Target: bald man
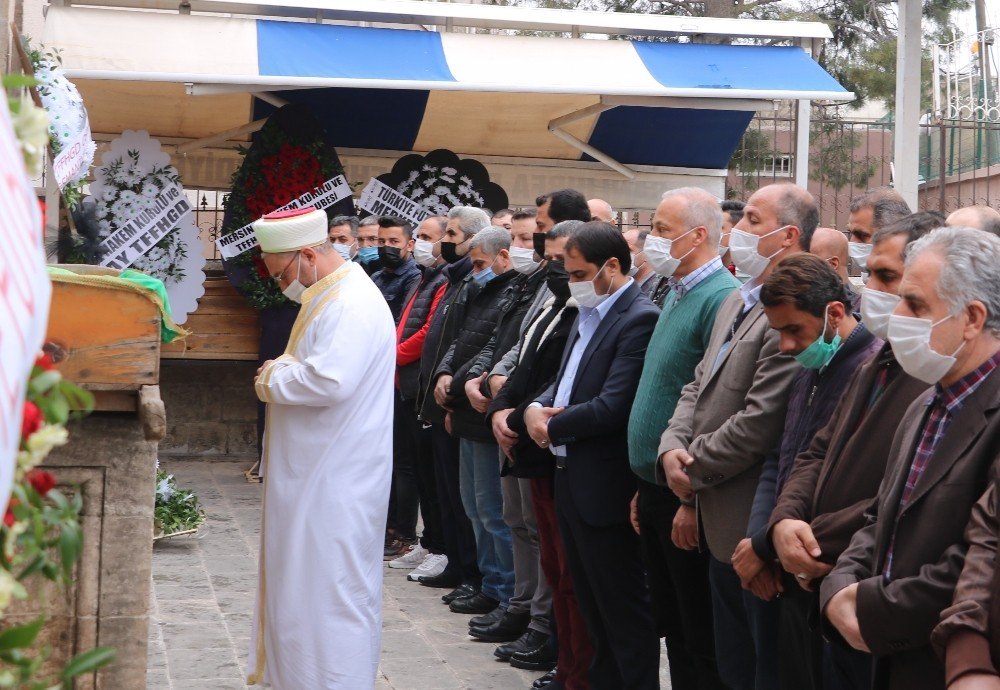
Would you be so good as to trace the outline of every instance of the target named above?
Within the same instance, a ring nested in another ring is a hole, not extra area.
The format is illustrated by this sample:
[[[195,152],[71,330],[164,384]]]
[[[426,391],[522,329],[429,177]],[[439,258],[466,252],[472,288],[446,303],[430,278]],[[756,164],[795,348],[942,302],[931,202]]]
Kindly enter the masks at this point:
[[[945,225],[971,227],[986,231],[1000,236],[1000,212],[988,206],[977,205],[960,208],[949,215]]]
[[[849,256],[848,241],[845,235],[835,229],[827,227],[818,227],[813,234],[809,250],[813,254],[824,260],[835,270],[847,289],[851,300],[852,311],[858,312],[860,308],[860,294],[857,290],[857,286],[853,284],[848,272],[848,260]]]
[[[595,198],[596,199],[589,199],[587,203],[591,213],[591,221],[602,221],[608,223],[615,224],[614,211],[610,204],[604,200]]]

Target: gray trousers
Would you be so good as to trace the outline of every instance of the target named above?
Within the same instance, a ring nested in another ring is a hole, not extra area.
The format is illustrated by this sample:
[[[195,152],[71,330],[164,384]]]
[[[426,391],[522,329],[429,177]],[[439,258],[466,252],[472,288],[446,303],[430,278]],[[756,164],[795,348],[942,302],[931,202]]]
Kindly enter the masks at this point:
[[[503,520],[510,528],[512,535],[515,584],[507,610],[516,613],[530,612],[531,620],[529,628],[551,635],[552,591],[542,571],[539,554],[537,525],[531,498],[531,480],[506,476],[501,478],[503,498]]]

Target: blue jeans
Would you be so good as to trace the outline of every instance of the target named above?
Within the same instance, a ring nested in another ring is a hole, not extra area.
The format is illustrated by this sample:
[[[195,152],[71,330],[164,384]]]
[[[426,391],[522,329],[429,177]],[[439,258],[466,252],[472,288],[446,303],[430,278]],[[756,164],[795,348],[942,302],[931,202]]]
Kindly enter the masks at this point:
[[[501,606],[506,608],[514,589],[514,574],[511,530],[503,520],[503,505],[497,443],[460,439],[460,488],[463,505],[472,526],[475,537],[479,570],[483,576],[481,590],[483,594],[499,601]]]
[[[739,578],[731,565],[709,557],[709,574],[715,635],[716,659],[721,680],[732,690],[771,690],[779,687],[777,667],[777,641],[779,612],[776,601],[765,602],[742,588]]]

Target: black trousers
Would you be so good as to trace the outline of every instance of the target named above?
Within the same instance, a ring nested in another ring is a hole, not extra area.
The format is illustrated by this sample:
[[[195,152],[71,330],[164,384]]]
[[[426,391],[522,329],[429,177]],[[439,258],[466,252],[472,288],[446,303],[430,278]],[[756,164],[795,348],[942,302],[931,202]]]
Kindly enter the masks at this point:
[[[415,401],[402,399],[397,390],[395,400],[394,419],[392,491],[388,524],[403,538],[410,539],[415,537],[418,508],[423,518],[423,531],[420,541],[421,545],[432,553],[444,554],[444,541],[434,475],[434,465],[430,427],[425,429],[416,412]]]
[[[805,591],[798,585],[792,575],[783,573],[784,592],[778,601],[779,607],[778,643],[779,647],[778,664],[779,683],[782,690],[822,690],[824,684],[822,667],[824,641],[819,631],[814,625],[818,620],[818,593]]]
[[[645,585],[638,538],[626,521],[610,526],[595,526],[586,523],[578,511],[560,470],[556,470],[555,499],[559,527],[578,604],[594,649],[594,656],[590,669],[591,690],[647,690],[659,688],[659,641],[655,630]]]
[[[708,574],[708,552],[682,550],[674,545],[671,538],[672,521],[681,503],[670,489],[639,480],[638,513],[641,533],[640,541],[657,633],[666,643],[672,687],[682,690],[725,690],[716,668],[711,598]]]
[[[478,587],[481,579],[477,564],[477,555],[475,539],[471,524],[462,503],[459,482],[459,441],[446,432],[442,424],[435,424],[429,429],[433,454],[434,469],[443,538],[445,546],[444,552],[448,559],[446,572]]]

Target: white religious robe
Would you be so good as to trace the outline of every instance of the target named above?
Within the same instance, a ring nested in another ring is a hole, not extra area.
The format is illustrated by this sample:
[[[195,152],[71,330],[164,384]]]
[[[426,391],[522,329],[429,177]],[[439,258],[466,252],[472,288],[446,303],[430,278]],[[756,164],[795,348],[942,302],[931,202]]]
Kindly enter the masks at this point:
[[[392,461],[392,429],[395,362],[395,326],[385,299],[358,264],[349,263],[307,289],[285,353],[262,371],[254,384],[259,398],[268,404],[264,441],[264,492],[258,594],[248,662],[248,680],[251,684],[268,683],[276,690],[362,690],[373,687],[380,657],[383,550]]]

